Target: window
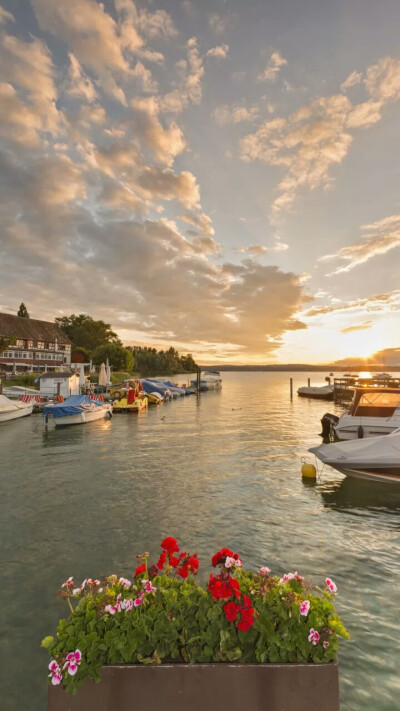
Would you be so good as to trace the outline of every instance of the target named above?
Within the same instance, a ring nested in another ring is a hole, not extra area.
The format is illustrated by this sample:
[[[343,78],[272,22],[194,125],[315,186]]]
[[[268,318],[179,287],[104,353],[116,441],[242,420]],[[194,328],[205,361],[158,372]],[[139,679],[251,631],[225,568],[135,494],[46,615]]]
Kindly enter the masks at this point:
[[[23,348],[25,344],[24,340],[20,339],[17,339],[14,344],[15,347],[18,348]]]
[[[43,350],[44,348],[44,342],[42,341],[38,341],[37,344],[37,348]]]

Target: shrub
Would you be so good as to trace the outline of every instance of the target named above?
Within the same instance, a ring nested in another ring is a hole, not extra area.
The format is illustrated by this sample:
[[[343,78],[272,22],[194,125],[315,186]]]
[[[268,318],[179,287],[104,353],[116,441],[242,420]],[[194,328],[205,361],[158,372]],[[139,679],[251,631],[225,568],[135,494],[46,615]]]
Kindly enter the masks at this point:
[[[62,586],[57,594],[68,602],[71,612],[68,619],[60,620],[55,638],[48,636],[41,642],[51,655],[49,681],[54,684],[62,683],[67,691],[74,693],[87,677],[100,681],[100,667],[113,664],[206,663],[212,662],[269,663],[328,662],[336,658],[339,636],[348,638],[348,633],[336,613],[333,602],[337,587],[330,578],[325,579],[325,588],[315,588],[312,582],[295,573],[289,573],[281,578],[271,575],[269,568],[264,567],[255,573],[243,570],[239,555],[225,548],[213,556],[211,564],[220,571],[211,575],[206,589],[199,585],[195,577],[199,566],[197,556],[180,553],[175,538],[165,538],[161,545],[162,552],[156,564],[149,567],[147,552],[141,556],[132,581],[115,575],[100,580],[86,579],[78,588],[71,577]]]

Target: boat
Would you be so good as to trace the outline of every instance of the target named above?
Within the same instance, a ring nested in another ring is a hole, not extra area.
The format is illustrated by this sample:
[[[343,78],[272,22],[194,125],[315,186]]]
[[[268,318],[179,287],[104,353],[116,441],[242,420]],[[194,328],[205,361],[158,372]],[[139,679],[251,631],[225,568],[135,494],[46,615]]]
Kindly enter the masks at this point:
[[[167,386],[160,382],[147,379],[141,379],[139,382],[142,384],[143,390],[146,394],[151,393],[157,393],[161,395],[164,400],[169,400],[172,396],[170,391]]]
[[[32,402],[28,403],[17,401],[13,401],[8,398],[4,395],[0,395],[0,422],[4,422],[21,418],[32,414],[33,406]]]
[[[379,481],[400,483],[400,428],[387,436],[367,439],[330,443],[311,448],[307,451],[312,453],[323,463],[350,477]]]
[[[200,391],[205,391],[219,389],[222,387],[222,380],[219,371],[205,371],[201,373],[199,383],[197,379],[191,381],[191,385],[195,387],[199,385]]]
[[[148,405],[160,405],[164,400],[163,396],[156,392],[151,392],[153,393],[147,393],[146,396],[148,401]]]
[[[125,395],[113,401],[113,410],[115,413],[128,412],[140,412],[147,409],[148,405],[148,399],[146,395],[141,395],[138,389],[134,388],[130,388]]]
[[[34,396],[41,395],[39,391],[35,389],[22,386],[17,386],[13,385],[15,386],[3,387],[3,395],[10,399],[14,399],[18,400],[21,396],[30,395]]]
[[[299,396],[304,397],[312,398],[314,399],[333,400],[334,396],[334,385],[326,385],[324,386],[305,386],[298,388],[297,392]]]
[[[43,410],[43,414],[45,427],[51,422],[56,426],[83,424],[97,420],[107,418],[111,418],[113,409],[112,403],[108,402],[93,400],[88,395],[71,395],[62,402],[56,404],[46,405]]]
[[[352,402],[349,411],[338,417],[327,412],[321,420],[324,431],[324,424],[329,418],[331,430],[336,438],[340,440],[347,440],[373,437],[390,434],[400,427],[400,388],[377,387],[355,388]]]

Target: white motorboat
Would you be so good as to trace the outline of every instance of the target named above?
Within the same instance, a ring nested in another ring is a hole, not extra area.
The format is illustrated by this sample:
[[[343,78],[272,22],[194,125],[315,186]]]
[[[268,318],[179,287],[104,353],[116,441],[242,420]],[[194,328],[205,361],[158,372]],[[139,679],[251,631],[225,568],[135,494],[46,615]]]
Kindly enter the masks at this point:
[[[220,389],[222,386],[222,379],[219,371],[205,371],[201,373],[199,386],[201,391],[204,391]],[[197,379],[195,380],[191,380],[191,386],[197,387],[198,383]]]
[[[312,453],[323,463],[350,477],[379,481],[400,483],[400,429],[385,437],[381,437],[324,444],[307,450]]]
[[[112,414],[112,404],[108,402],[92,400],[86,395],[74,395],[67,398],[62,402],[45,406],[43,412],[44,421],[46,427],[51,421],[55,426],[83,424],[108,417],[111,418]]]
[[[334,435],[340,440],[347,440],[373,437],[390,434],[400,427],[400,389],[380,387],[371,387],[369,388],[356,388],[349,411],[339,417],[333,427]]]
[[[13,385],[15,386],[3,387],[3,395],[10,399],[14,399],[18,400],[21,396],[30,395],[34,396],[36,395],[40,395],[39,391],[35,389],[22,386],[17,386]]]
[[[28,403],[17,401],[13,401],[9,400],[6,396],[0,394],[0,422],[3,422],[12,420],[27,416],[32,414],[33,407],[33,403]]]
[[[334,385],[326,385],[324,386],[319,386],[315,387],[309,386],[305,386],[298,388],[297,392],[299,396],[311,398],[316,399],[333,400],[334,394]]]

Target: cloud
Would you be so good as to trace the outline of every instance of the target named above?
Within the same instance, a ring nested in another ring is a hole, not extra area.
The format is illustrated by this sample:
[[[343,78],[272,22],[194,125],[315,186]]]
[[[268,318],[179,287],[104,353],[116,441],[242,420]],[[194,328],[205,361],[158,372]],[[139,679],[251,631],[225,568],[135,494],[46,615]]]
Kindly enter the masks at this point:
[[[3,33],[0,37],[0,79],[11,84],[15,91],[20,91],[19,100],[25,104],[27,110],[34,114],[40,123],[41,130],[46,132],[57,133],[60,128],[61,117],[56,105],[58,94],[54,79],[55,71],[51,56],[46,46],[41,40],[34,38],[30,41],[26,42],[15,37]]]
[[[155,97],[133,99],[131,103],[136,112],[137,117],[136,121],[137,127],[142,133],[145,144],[152,149],[157,160],[168,165],[172,164],[176,156],[180,154],[185,148],[185,142],[181,128],[174,122],[170,122],[167,128],[164,128],[159,119],[159,113],[160,107],[159,103]]]
[[[302,314],[303,317],[317,317],[332,314],[349,312],[362,314],[379,313],[386,311],[397,311],[400,306],[400,290],[387,293],[379,294],[364,298],[351,300],[345,303],[333,303],[330,305],[314,307]]]
[[[211,236],[215,234],[211,218],[204,213],[185,213],[178,216],[181,220],[193,226],[205,235],[209,235]]]
[[[246,161],[258,160],[279,167],[283,170],[283,176],[277,187],[277,195],[271,207],[271,218],[276,219],[280,213],[291,209],[298,192],[303,189],[313,190],[319,187],[327,188],[331,185],[333,178],[331,172],[333,166],[342,163],[347,155],[353,140],[352,130],[370,127],[381,119],[383,110],[387,104],[400,99],[400,60],[388,56],[368,68],[365,74],[364,85],[369,98],[357,104],[353,104],[347,96],[340,94],[317,98],[301,106],[288,117],[279,117],[263,122],[254,133],[250,133],[240,141],[241,158]],[[348,87],[351,83],[359,80],[354,71],[345,82]]]
[[[0,24],[5,24],[8,22],[15,22],[15,19],[13,15],[2,7],[0,5]]]
[[[200,193],[198,184],[194,175],[188,171],[184,171],[177,175],[170,171],[164,171],[154,167],[148,168],[137,178],[137,185],[148,199],[178,200],[185,208],[190,209],[199,207],[200,203]]]
[[[200,105],[202,98],[202,81],[204,74],[204,64],[198,48],[197,38],[193,37],[186,43],[187,59],[179,60],[175,65],[178,74],[177,87],[163,96],[159,100],[159,107],[162,112],[174,114],[179,114],[191,104],[196,105]]]
[[[336,253],[325,255],[319,261],[336,260],[340,260],[345,262],[345,264],[337,267],[331,274],[336,274],[350,271],[361,264],[365,263],[375,256],[384,254],[400,245],[400,215],[392,215],[372,224],[361,226],[362,231],[368,230],[369,234],[365,235],[362,239],[355,243],[341,248]]]
[[[235,251],[239,253],[243,253],[247,252],[249,254],[253,256],[260,256],[269,250],[264,245],[256,244],[255,245],[251,245],[246,247],[237,248]]]
[[[362,323],[358,325],[351,326],[341,329],[341,333],[343,334],[370,329],[373,324],[373,320],[367,320]]]
[[[346,79],[341,85],[341,87],[340,87],[342,91],[346,91],[347,89],[360,83],[362,79],[362,75],[360,72],[354,71],[346,78]]]
[[[272,53],[268,63],[264,70],[259,74],[258,79],[260,81],[266,81],[275,82],[278,74],[283,66],[287,65],[287,60],[283,58],[279,51],[276,51]]]
[[[229,49],[229,45],[227,44],[223,44],[225,45],[220,45],[210,49],[207,51],[206,56],[207,57],[217,58],[224,59],[228,56]]]
[[[69,54],[70,64],[68,76],[68,82],[67,93],[73,96],[84,98],[88,103],[92,103],[98,96],[94,86],[91,80],[83,71],[78,61],[73,54]]]
[[[123,46],[118,35],[116,22],[105,10],[104,5],[92,0],[69,0],[67,5],[56,0],[31,0],[34,8],[39,26],[68,44],[70,50],[81,64],[92,69],[97,74],[105,92],[109,94],[122,103],[126,103],[124,92],[116,81],[112,73],[114,72],[120,75],[129,74],[130,67],[122,52]]]
[[[219,106],[214,110],[212,115],[217,125],[223,127],[229,124],[235,124],[243,122],[250,122],[255,120],[258,116],[259,110],[257,106],[248,107],[235,104],[231,105],[225,104],[220,106]]]
[[[225,32],[227,25],[227,19],[223,17],[217,13],[211,13],[208,17],[208,23],[210,28],[217,34],[222,34]]]

